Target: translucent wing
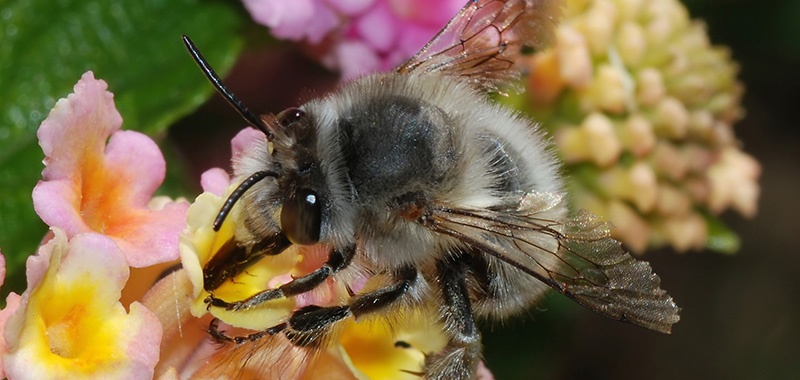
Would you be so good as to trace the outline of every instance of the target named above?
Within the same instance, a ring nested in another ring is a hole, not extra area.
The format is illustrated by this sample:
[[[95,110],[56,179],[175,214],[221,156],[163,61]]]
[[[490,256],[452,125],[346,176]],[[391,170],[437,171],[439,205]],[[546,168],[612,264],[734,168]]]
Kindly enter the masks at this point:
[[[477,86],[489,90],[495,90],[516,78],[519,72],[514,65],[523,46],[540,47],[552,39],[553,29],[559,16],[561,0],[470,0],[448,24],[425,46],[413,57],[395,70],[399,73],[420,72],[438,72],[448,75],[464,77]]]
[[[560,198],[551,194],[529,193],[522,197],[517,208],[502,210],[468,209],[442,204],[432,206],[422,220],[422,224],[435,231],[455,237],[482,252],[497,258],[537,278],[553,288],[592,310],[613,318],[665,333],[669,333],[672,325],[679,320],[679,308],[668,294],[660,288],[660,280],[647,262],[636,260],[622,249],[620,243],[610,237],[610,225],[584,209],[574,217],[562,222],[545,220],[537,216],[559,202]]]

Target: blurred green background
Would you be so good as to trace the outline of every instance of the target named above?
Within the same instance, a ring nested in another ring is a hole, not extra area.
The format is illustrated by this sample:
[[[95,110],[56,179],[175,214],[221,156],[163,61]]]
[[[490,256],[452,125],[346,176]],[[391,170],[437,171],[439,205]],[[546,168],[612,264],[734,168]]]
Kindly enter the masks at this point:
[[[743,103],[748,115],[734,128],[746,151],[760,160],[763,166],[760,212],[752,221],[731,213],[722,217],[742,238],[742,251],[731,256],[702,252],[678,254],[669,250],[653,251],[645,255],[682,309],[682,319],[669,337],[603,318],[554,293],[526,316],[503,326],[485,324],[486,362],[499,379],[670,379],[674,378],[779,379],[800,377],[800,237],[798,196],[800,192],[800,143],[795,121],[800,115],[800,2],[794,0],[684,0],[694,18],[705,19],[713,44],[729,45],[741,68],[740,78],[747,88]],[[189,34],[219,72],[230,72],[226,83],[254,112],[274,112],[299,103],[336,85],[337,78],[290,45],[272,41],[266,29],[253,25],[237,1],[147,0],[130,7],[103,1],[0,0],[0,243],[0,248],[8,261],[9,273],[1,295],[24,290],[23,258],[32,253],[45,228],[31,211],[30,192],[40,175],[42,158],[33,134],[57,98],[65,96],[83,72],[90,69],[109,83],[125,121],[122,128],[145,130],[158,140],[167,157],[170,174],[162,193],[192,197],[199,192],[198,177],[208,167],[228,165],[230,139],[245,123],[213,92],[181,45],[179,34]]]

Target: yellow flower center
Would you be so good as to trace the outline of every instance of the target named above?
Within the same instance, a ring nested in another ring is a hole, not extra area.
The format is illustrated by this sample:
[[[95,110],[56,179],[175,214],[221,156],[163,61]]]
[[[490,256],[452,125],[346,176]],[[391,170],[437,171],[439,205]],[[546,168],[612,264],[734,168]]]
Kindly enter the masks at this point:
[[[85,348],[85,335],[78,333],[84,327],[81,322],[84,322],[86,317],[86,306],[81,304],[72,306],[60,320],[48,325],[46,332],[51,352],[62,357],[72,359],[80,356]]]
[[[47,358],[51,365],[72,371],[89,373],[113,360],[115,356],[113,349],[119,345],[114,341],[121,337],[115,336],[113,328],[109,329],[108,321],[124,310],[108,310],[109,305],[103,302],[102,285],[91,281],[71,282],[61,283],[51,271],[31,300],[30,309],[32,319],[30,327],[37,326],[29,332],[39,337],[29,342],[37,342],[39,358]]]
[[[127,220],[130,216],[128,214],[129,206],[121,203],[129,197],[124,187],[130,182],[124,178],[120,178],[121,172],[110,176],[99,157],[90,157],[83,163],[81,170],[81,196],[80,213],[84,220],[91,229],[112,236],[120,233],[119,226],[125,226]]]

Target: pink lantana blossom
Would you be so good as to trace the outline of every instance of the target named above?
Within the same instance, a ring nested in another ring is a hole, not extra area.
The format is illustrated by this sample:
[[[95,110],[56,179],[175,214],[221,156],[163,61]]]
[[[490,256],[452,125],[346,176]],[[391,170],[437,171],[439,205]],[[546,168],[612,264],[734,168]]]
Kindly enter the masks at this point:
[[[373,72],[389,70],[409,58],[428,42],[465,4],[465,0],[445,0],[437,1],[415,0],[298,0],[294,1],[274,0],[242,0],[255,21],[270,27],[273,35],[279,38],[306,42],[313,46],[313,50],[322,50],[322,62],[332,68],[340,71],[345,80]]]
[[[45,155],[43,177],[33,190],[34,209],[47,225],[63,229],[69,238],[83,232],[99,232],[112,238],[123,251],[130,266],[143,267],[178,259],[177,236],[185,224],[185,212],[188,206],[185,202],[161,204],[157,209],[149,205],[154,192],[164,180],[166,163],[156,144],[146,135],[133,131],[119,131],[123,119],[115,108],[112,94],[106,90],[107,84],[101,80],[96,80],[91,72],[86,72],[74,87],[74,93],[58,101],[48,117],[42,123],[37,135]]]
[[[4,329],[5,323],[10,315],[18,306],[20,297],[13,292],[8,295],[6,302],[6,308],[0,311],[0,334],[1,334]],[[2,359],[2,355],[7,351],[5,340],[0,336],[0,378],[6,378]],[[1,287],[4,283],[6,271],[5,258],[0,251],[0,285]]]
[[[0,286],[1,288],[4,283],[6,272],[6,264],[4,256],[2,255],[2,251],[0,251]]]
[[[128,279],[129,269],[124,255],[109,237],[95,233],[79,234],[68,241],[64,231],[54,227],[52,239],[40,248],[37,255],[29,257],[26,271],[28,287],[21,297],[14,297],[2,314],[5,350],[2,357],[7,377],[17,379],[94,378],[121,379],[151,378],[159,356],[159,346],[162,332],[160,323],[154,314],[137,302],[129,304],[129,311],[119,302],[121,290]]]

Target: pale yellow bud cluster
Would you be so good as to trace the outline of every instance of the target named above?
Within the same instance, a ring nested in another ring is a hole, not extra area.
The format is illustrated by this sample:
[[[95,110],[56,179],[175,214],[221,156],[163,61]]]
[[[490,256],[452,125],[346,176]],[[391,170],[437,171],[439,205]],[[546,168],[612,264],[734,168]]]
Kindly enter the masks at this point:
[[[686,8],[677,0],[567,0],[563,18],[556,32],[556,44],[531,56],[528,96],[532,115],[552,132],[559,151],[573,177],[571,183],[576,207],[590,209],[610,219],[616,225],[615,234],[635,252],[641,252],[650,246],[667,244],[679,251],[705,248],[709,237],[709,219],[731,207],[745,216],[753,216],[757,208],[760,167],[757,161],[741,151],[731,125],[744,115],[739,103],[744,87],[735,79],[739,68],[730,58],[727,49],[710,45],[704,24],[690,20]]]

